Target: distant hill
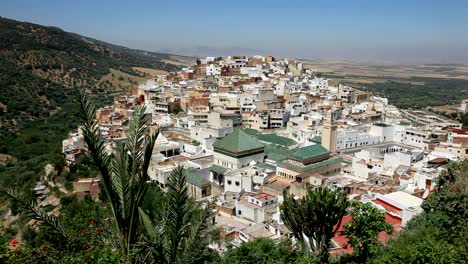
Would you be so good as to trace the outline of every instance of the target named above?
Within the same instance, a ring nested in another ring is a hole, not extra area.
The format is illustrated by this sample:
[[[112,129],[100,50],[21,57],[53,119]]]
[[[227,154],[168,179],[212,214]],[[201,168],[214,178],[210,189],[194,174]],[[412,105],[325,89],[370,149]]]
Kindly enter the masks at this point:
[[[91,90],[95,95],[107,98],[116,92],[120,92],[142,80],[146,74],[131,68],[138,67],[169,71],[177,70],[180,66],[172,63],[174,56],[167,54],[137,50],[111,44],[73,33],[66,32],[58,28],[17,21],[0,17],[0,125],[1,129],[18,130],[26,121],[48,116],[69,100],[69,95],[74,95],[79,88],[85,88]]]

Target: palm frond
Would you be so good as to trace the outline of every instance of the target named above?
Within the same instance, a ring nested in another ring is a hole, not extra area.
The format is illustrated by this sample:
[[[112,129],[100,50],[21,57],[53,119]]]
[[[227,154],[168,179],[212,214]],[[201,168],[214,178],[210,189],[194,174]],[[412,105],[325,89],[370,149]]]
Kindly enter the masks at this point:
[[[80,116],[83,136],[88,150],[88,154],[93,164],[98,170],[101,176],[101,185],[112,204],[113,202],[112,196],[114,195],[111,182],[111,162],[110,157],[105,148],[105,143],[100,133],[99,128],[98,121],[96,118],[96,111],[97,109],[95,105],[83,89],[80,92]]]
[[[190,225],[187,231],[186,235],[183,240],[184,245],[182,253],[178,257],[178,259],[183,259],[183,262],[188,263],[198,263],[203,256],[200,251],[205,249],[205,244],[208,244],[210,226],[209,221],[213,216],[212,209],[207,203],[204,208],[200,209],[194,207],[193,209],[197,211],[196,213],[192,214],[193,216],[190,220]]]
[[[130,184],[129,180],[130,176],[128,165],[128,158],[125,146],[122,144],[117,147],[117,154],[114,158],[112,164],[112,179],[111,177],[112,187],[114,192],[119,201],[119,215],[122,219],[126,219],[128,216],[130,211],[132,196],[131,198]]]
[[[150,219],[148,215],[146,214],[142,208],[138,208],[140,216],[140,220],[145,230],[147,235],[150,240],[154,240],[158,238],[159,233],[155,227],[153,223]]]
[[[0,187],[0,193],[8,199],[17,202],[23,214],[27,215],[30,219],[34,219],[50,227],[65,240],[69,242],[74,242],[75,240],[67,231],[65,227],[61,224],[58,218],[52,215],[49,215],[43,208],[38,208],[35,200],[31,200],[24,197],[18,190],[11,188]]]
[[[186,219],[190,217],[188,192],[185,179],[185,169],[179,165],[172,172],[168,180],[168,186],[167,199],[165,207],[164,226],[166,255],[168,256],[169,263],[175,263],[178,253],[179,246],[186,233],[188,226]]]

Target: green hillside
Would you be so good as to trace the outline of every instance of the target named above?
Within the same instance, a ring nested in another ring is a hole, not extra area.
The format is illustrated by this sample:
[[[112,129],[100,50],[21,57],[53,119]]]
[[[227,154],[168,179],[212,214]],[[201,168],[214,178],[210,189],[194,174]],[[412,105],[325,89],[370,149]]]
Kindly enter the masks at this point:
[[[88,89],[101,105],[108,104],[114,95],[125,91],[145,79],[145,73],[134,71],[131,67],[140,67],[170,71],[177,70],[179,66],[160,61],[169,58],[169,55],[126,48],[64,31],[55,27],[48,27],[30,23],[16,21],[0,17],[0,157],[15,161],[4,165],[5,161],[0,160],[0,185],[14,185],[29,191],[43,171],[46,164],[54,164],[62,162],[61,145],[68,132],[78,127],[78,101],[77,97],[79,89]]]
[[[66,32],[56,27],[48,27],[30,23],[20,22],[0,17],[0,122],[2,129],[17,131],[30,120],[42,117],[47,117],[65,102],[69,100],[69,96],[75,92],[77,88],[83,88],[90,89],[96,96],[107,97],[116,92],[120,92],[111,81],[100,81],[102,77],[111,73],[111,69],[125,73],[130,76],[142,77],[143,73],[135,71],[131,68],[136,66],[170,71],[177,70],[178,66],[161,62],[162,59],[167,59],[170,55],[131,49],[107,43],[73,33]],[[129,77],[121,82],[135,83],[136,81]]]

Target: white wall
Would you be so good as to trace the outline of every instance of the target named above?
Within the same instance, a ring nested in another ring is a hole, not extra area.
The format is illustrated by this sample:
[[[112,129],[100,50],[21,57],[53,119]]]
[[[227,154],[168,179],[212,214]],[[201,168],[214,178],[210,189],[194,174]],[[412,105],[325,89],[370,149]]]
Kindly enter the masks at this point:
[[[241,175],[237,173],[233,173],[229,174],[229,173],[224,176],[224,191],[227,192],[239,193],[243,189],[249,192],[253,191],[253,188],[252,177],[248,176],[241,176]]]
[[[412,159],[412,155],[407,153],[397,152],[393,152],[395,153],[386,153],[384,156],[384,167],[387,168],[391,168],[396,169],[399,165],[411,166]]]
[[[263,152],[249,156],[240,158],[239,159],[232,157],[216,152],[214,152],[214,164],[230,169],[237,169],[248,166],[253,159],[256,162],[263,162],[265,154]]]

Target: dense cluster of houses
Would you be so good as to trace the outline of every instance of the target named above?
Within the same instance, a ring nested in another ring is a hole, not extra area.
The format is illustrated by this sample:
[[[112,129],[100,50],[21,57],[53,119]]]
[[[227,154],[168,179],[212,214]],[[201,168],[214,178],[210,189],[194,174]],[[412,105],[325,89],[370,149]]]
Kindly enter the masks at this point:
[[[188,189],[193,199],[215,201],[217,209],[215,224],[221,228],[221,237],[226,239],[212,246],[221,251],[259,237],[279,239],[290,234],[281,219],[278,208],[284,190],[298,197],[303,196],[307,189],[321,186],[346,192],[349,198],[371,203],[384,212],[387,220],[397,231],[405,226],[410,219],[421,211],[421,204],[434,190],[436,177],[444,170],[447,162],[468,158],[468,130],[461,130],[461,123],[423,111],[400,110],[389,104],[388,100],[323,78],[318,71],[306,68],[301,62],[262,56],[231,56],[197,59],[193,66],[149,80],[130,91],[129,95],[116,97],[113,105],[99,109],[96,116],[108,149],[111,153],[118,142],[125,139],[131,114],[138,105],[146,105],[152,130],[159,128],[161,132],[156,143],[149,171],[151,180],[165,190],[170,173],[178,165],[185,166]],[[63,141],[63,150],[68,164],[76,162],[86,150],[79,129]],[[332,253],[338,254],[352,250],[345,247],[347,238],[337,235],[333,240]],[[96,192],[96,181],[83,179],[76,192]],[[84,186],[90,186],[93,190],[85,190]],[[343,224],[351,219],[345,218]]]

